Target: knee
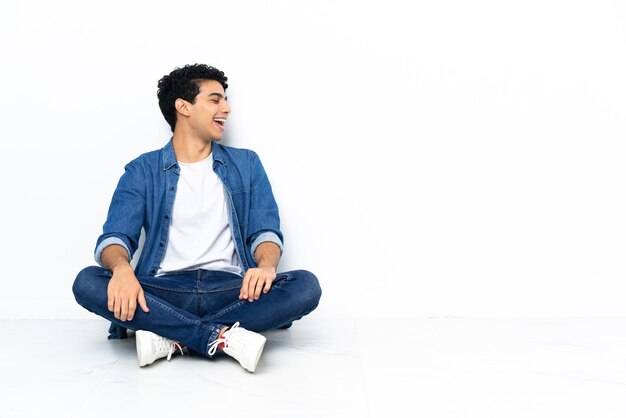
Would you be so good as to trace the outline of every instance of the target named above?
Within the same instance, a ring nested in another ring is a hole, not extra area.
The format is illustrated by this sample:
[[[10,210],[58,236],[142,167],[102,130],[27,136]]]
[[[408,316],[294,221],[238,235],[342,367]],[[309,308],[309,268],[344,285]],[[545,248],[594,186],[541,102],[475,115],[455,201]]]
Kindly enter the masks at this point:
[[[296,272],[301,285],[302,291],[301,295],[305,296],[310,305],[311,310],[315,309],[318,305],[321,298],[322,292],[320,284],[318,278],[312,273],[308,271],[304,270],[299,270]]]
[[[92,298],[99,293],[99,291],[101,284],[102,278],[105,274],[106,270],[96,266],[90,266],[80,271],[74,281],[72,288],[73,293],[76,300],[79,304],[87,298],[91,297]]]

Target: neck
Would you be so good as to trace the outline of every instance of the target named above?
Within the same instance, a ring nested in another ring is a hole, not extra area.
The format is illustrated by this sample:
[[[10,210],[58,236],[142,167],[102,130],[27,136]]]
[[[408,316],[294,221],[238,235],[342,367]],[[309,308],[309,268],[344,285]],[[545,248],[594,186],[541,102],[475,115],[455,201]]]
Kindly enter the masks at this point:
[[[181,127],[176,126],[172,141],[175,154],[178,161],[186,163],[192,163],[204,160],[212,153],[212,140],[205,140],[197,137],[191,134]]]

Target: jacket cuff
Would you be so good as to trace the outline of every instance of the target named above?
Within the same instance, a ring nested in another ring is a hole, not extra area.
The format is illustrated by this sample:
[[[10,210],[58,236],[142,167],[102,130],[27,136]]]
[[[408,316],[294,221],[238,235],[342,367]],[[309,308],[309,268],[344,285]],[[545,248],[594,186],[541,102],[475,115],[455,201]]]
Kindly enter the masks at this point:
[[[283,252],[283,246],[282,242],[278,236],[278,235],[271,231],[267,231],[262,233],[252,242],[251,247],[251,253],[253,257],[257,248],[261,243],[266,242],[272,242],[276,244],[280,248],[281,256]]]
[[[103,240],[96,248],[94,256],[96,263],[102,267],[104,267],[102,264],[101,257],[103,250],[107,247],[114,244],[119,245],[126,249],[127,253],[127,257],[130,259],[129,255],[130,251],[128,247],[124,242],[124,241],[119,238],[115,237],[110,237]]]

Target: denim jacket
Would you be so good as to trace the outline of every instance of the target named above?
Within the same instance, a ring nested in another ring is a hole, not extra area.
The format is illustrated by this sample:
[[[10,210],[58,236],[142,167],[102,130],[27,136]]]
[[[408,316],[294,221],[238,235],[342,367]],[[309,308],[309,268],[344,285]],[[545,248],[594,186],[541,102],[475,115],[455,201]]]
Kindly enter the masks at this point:
[[[145,229],[145,243],[135,269],[136,276],[154,276],[160,267],[167,244],[169,227],[180,171],[171,140],[162,149],[146,153],[127,164],[114,193],[103,230],[103,234],[98,238],[95,251],[95,261],[102,266],[101,257],[103,249],[112,244],[122,245],[127,251],[130,260],[138,247],[141,229]],[[257,265],[253,255],[258,245],[263,242],[274,242],[283,250],[283,237],[280,227],[279,213],[268,178],[257,154],[249,150],[233,148],[212,142],[213,169],[224,185],[226,199],[229,209],[229,222],[237,253],[242,264],[244,272]]]

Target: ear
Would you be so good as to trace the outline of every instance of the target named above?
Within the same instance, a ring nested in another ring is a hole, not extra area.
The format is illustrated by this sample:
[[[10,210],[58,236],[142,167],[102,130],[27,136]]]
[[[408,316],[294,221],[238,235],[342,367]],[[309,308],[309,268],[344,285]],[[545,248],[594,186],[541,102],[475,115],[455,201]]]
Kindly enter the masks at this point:
[[[190,115],[190,103],[183,99],[179,98],[175,100],[175,109],[180,113],[183,115],[188,116]]]

